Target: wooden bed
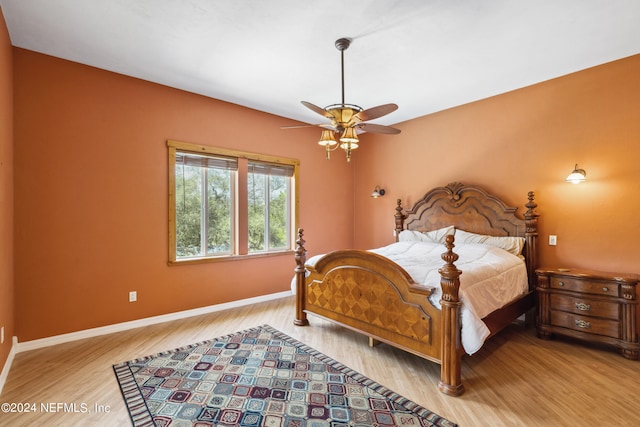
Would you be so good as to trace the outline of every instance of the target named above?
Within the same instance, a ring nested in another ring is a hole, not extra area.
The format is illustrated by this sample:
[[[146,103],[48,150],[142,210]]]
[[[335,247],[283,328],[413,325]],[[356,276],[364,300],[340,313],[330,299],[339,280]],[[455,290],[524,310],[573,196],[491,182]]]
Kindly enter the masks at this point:
[[[295,259],[296,316],[294,322],[298,326],[308,325],[307,313],[313,314],[369,336],[371,345],[378,340],[441,364],[441,377],[438,388],[447,395],[460,396],[465,390],[461,380],[461,362],[464,352],[461,342],[460,302],[458,293],[460,272],[455,265],[458,256],[454,251],[454,237],[448,235],[442,256],[443,266],[439,270],[442,290],[441,309],[437,308],[427,300],[434,288],[416,284],[403,268],[389,259],[367,251],[353,250],[339,250],[324,255],[312,266],[306,265],[306,251],[303,230],[299,228]],[[524,219],[515,216],[516,208],[509,207],[497,197],[489,194],[480,187],[456,182],[430,190],[409,210],[405,212],[398,198],[395,216],[396,237],[403,230],[429,231],[453,225],[458,229],[480,234],[499,236],[517,236],[525,238],[524,254],[530,291],[525,295],[482,319],[493,335],[523,314],[528,314],[534,306],[535,270],[537,263],[537,218],[533,192],[529,192]]]

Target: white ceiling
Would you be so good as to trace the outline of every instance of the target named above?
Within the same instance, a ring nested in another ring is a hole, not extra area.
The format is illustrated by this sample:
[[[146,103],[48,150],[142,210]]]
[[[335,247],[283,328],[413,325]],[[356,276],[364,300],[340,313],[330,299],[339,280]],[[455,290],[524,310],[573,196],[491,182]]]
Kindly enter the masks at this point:
[[[391,102],[399,104],[399,110],[374,122],[393,124],[640,53],[640,0],[334,0],[312,1],[290,0],[0,0],[12,45],[215,98],[308,123],[323,122],[320,117],[300,104],[301,99],[322,107],[340,102],[340,54],[333,44],[339,37],[353,38],[351,46],[345,53],[345,101],[367,108]]]

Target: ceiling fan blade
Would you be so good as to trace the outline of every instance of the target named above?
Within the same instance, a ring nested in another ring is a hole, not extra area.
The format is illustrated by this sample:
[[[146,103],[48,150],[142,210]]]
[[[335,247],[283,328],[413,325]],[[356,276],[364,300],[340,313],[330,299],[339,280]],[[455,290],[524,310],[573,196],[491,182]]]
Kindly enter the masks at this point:
[[[398,129],[388,126],[370,123],[361,123],[356,125],[357,128],[367,132],[385,134],[399,134],[401,131]]]
[[[294,129],[301,128],[316,127],[320,126],[321,127],[325,125],[317,124],[309,124],[307,125],[299,125],[285,126],[281,126],[280,129]]]
[[[301,101],[302,104],[311,110],[323,116],[328,118],[333,117],[326,110],[313,104],[306,101]]]
[[[297,129],[301,128],[318,127],[331,130],[336,130],[336,127],[329,123],[325,123],[327,124],[315,124],[299,125],[285,126],[281,126],[280,129]]]
[[[398,105],[391,103],[370,108],[362,111],[358,113],[354,116],[354,120],[362,122],[372,120],[381,117],[390,113],[398,109]]]

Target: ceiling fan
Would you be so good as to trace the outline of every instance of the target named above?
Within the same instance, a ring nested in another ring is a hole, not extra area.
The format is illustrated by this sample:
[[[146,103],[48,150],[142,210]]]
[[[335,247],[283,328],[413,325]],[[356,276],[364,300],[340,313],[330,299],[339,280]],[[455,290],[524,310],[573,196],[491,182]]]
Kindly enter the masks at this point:
[[[351,157],[351,151],[358,148],[359,139],[357,131],[386,134],[397,134],[401,131],[392,127],[367,122],[386,115],[398,109],[398,105],[391,103],[365,109],[357,105],[345,103],[344,86],[344,51],[351,45],[351,38],[341,38],[335,41],[335,46],[341,53],[342,103],[334,104],[322,108],[306,101],[300,101],[304,106],[328,119],[330,123],[320,124],[282,127],[286,129],[316,126],[324,128],[318,143],[326,148],[326,158],[330,159],[330,153],[339,147],[346,152],[347,162]],[[335,134],[340,135],[337,141]]]

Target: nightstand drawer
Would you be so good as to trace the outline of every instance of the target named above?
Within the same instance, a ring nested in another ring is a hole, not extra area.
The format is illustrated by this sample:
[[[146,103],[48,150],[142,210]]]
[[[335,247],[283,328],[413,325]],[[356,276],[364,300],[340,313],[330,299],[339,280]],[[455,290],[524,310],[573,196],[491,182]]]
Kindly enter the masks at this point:
[[[619,285],[611,282],[597,281],[592,280],[567,277],[561,277],[554,276],[550,278],[550,284],[551,288],[577,292],[604,295],[619,297]]]
[[[550,299],[551,306],[555,310],[565,311],[580,315],[600,317],[616,320],[620,320],[620,305],[615,302],[599,300],[595,300],[584,298],[574,297],[558,294],[551,294]]]
[[[552,310],[551,313],[551,325],[562,327],[577,331],[606,336],[614,338],[620,338],[620,329],[618,321],[594,318],[565,312]]]

